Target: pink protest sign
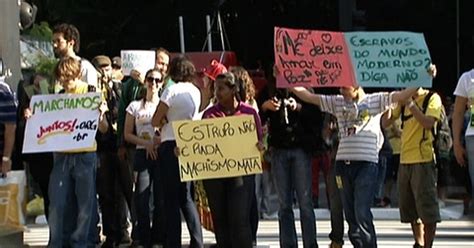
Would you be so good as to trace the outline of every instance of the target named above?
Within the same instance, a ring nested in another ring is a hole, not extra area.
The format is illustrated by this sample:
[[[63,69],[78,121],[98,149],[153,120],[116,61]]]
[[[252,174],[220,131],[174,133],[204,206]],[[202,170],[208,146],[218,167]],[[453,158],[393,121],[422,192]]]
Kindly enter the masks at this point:
[[[299,30],[275,27],[274,40],[275,64],[278,69],[279,73],[277,77],[277,86],[282,88],[298,86],[315,87],[332,87],[351,86],[357,84],[353,72],[350,55],[344,37],[344,33],[338,32],[303,30]]]

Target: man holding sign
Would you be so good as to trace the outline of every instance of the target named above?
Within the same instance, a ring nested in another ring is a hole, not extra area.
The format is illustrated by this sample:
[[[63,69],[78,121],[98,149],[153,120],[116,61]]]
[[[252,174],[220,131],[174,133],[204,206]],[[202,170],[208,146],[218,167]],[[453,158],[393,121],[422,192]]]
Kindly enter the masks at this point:
[[[372,248],[377,247],[373,218],[370,208],[373,202],[375,181],[377,174],[378,155],[383,139],[380,123],[381,114],[388,109],[394,103],[405,100],[415,93],[416,87],[397,92],[366,94],[361,87],[348,86],[340,89],[341,95],[326,96],[312,93],[301,87],[293,88],[293,92],[304,101],[317,105],[324,111],[336,116],[340,130],[341,137],[336,157],[336,178],[337,186],[342,194],[343,205],[346,219],[349,225],[349,237],[354,247]]]

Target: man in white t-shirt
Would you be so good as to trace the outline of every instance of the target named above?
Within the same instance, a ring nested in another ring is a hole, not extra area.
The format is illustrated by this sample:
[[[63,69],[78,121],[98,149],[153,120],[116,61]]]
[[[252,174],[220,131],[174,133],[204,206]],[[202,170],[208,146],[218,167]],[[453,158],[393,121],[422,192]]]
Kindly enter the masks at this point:
[[[471,193],[472,195],[474,191],[474,121],[473,117],[474,111],[473,105],[474,95],[474,69],[473,69],[462,74],[455,89],[454,94],[456,96],[454,106],[453,114],[452,118],[453,140],[454,153],[457,161],[462,167],[468,165],[469,173],[471,180]],[[464,121],[464,114],[467,107],[470,115],[470,118],[465,131],[465,144],[463,144],[462,132]],[[474,205],[471,194],[471,205],[470,210],[472,212]],[[464,213],[468,212],[466,208]]]
[[[74,25],[70,24],[63,23],[58,25],[54,27],[53,32],[53,49],[55,56],[60,59],[66,57],[72,57],[77,60],[81,61],[81,80],[88,83],[88,84],[98,88],[98,79],[97,72],[93,65],[87,60],[78,56],[77,53],[79,52],[80,44],[80,34],[78,30]]]

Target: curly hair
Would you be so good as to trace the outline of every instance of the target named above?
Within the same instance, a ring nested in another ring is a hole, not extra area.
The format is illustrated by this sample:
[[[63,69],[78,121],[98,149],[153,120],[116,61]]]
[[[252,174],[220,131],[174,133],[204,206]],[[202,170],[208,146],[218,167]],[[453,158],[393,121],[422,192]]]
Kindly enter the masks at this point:
[[[53,33],[60,33],[62,34],[64,39],[69,42],[69,41],[74,40],[74,52],[77,53],[79,52],[80,44],[80,35],[79,31],[74,25],[65,23],[63,23],[55,26],[53,30]]]
[[[194,82],[194,81],[196,77],[196,70],[194,65],[189,59],[182,55],[180,55],[172,60],[169,66],[170,66],[169,71],[169,75],[173,81],[177,83],[180,82]]]
[[[252,104],[255,99],[256,92],[254,83],[247,70],[240,66],[233,66],[228,70],[234,74],[236,78],[242,80],[243,84],[243,88],[245,93],[245,98],[241,99],[244,101],[247,101]]]

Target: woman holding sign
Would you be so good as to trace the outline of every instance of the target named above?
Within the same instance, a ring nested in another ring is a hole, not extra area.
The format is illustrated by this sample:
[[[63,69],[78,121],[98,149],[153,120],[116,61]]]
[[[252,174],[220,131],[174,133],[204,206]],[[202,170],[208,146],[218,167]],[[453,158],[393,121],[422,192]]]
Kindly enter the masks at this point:
[[[255,187],[254,175],[226,178],[204,180],[204,185],[207,195],[212,215],[217,243],[218,247],[223,248],[248,248],[252,247],[252,235],[250,219],[250,209]],[[204,112],[203,118],[215,118],[240,115],[253,115],[256,123],[259,142],[262,136],[261,122],[258,114],[253,107],[243,102],[247,99],[240,99],[240,92],[244,90],[242,81],[237,79],[232,73],[224,73],[217,76],[215,83],[215,94],[217,103]],[[260,141],[258,144],[260,150],[264,149]]]
[[[134,164],[134,171],[136,175],[135,183],[135,203],[137,219],[133,226],[132,238],[134,239],[134,244],[148,247],[152,241],[155,244],[164,242],[164,232],[162,216],[161,191],[155,186],[153,190],[154,198],[153,229],[150,229],[150,216],[149,203],[151,188],[153,181],[156,168],[157,152],[157,147],[160,142],[160,137],[156,135],[157,131],[151,124],[151,120],[154,112],[159,102],[159,98],[158,93],[162,85],[162,75],[158,70],[154,69],[148,71],[145,76],[146,90],[146,94],[143,99],[131,102],[126,110],[127,114],[125,120],[124,137],[126,141],[136,145],[136,150]],[[149,240],[151,236],[154,240]]]

